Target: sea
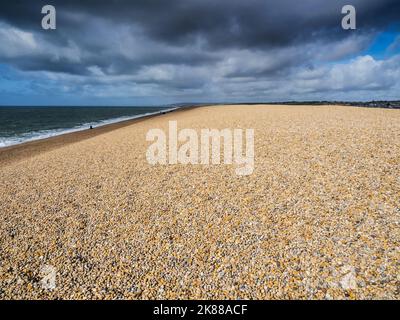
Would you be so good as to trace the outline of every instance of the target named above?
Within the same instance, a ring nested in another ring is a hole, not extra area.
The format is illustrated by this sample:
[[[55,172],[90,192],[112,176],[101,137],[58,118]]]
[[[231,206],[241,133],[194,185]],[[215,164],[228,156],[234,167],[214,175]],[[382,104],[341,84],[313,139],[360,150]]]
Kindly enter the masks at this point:
[[[136,106],[134,107],[0,107],[0,148],[13,145],[63,134],[87,129],[91,127],[97,127],[118,122],[173,110],[177,108],[169,106],[151,107]]]

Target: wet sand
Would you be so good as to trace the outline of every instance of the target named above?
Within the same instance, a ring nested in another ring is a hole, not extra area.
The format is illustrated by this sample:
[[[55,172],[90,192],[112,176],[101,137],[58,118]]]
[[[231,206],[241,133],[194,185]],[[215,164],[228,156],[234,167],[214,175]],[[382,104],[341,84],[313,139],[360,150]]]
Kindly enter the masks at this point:
[[[254,299],[399,299],[400,217],[400,111],[336,106],[258,106],[202,107],[71,134],[0,150],[0,298],[39,299],[117,299],[174,299],[178,298],[227,299],[247,298]],[[146,132],[153,128],[168,129],[168,120],[178,120],[178,129],[227,128],[253,128],[255,132],[255,170],[251,176],[235,176],[235,167],[230,165],[149,165],[146,160]],[[55,288],[46,287],[46,270],[55,270]]]

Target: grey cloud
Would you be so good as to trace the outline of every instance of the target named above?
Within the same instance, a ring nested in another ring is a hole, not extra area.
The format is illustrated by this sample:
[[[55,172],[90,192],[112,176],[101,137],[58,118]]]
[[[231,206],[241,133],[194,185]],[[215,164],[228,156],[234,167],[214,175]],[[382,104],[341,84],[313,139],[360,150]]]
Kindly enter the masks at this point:
[[[374,35],[388,25],[400,20],[400,2],[396,0],[352,0],[358,12],[358,31],[351,32],[340,29],[341,7],[349,1],[306,0],[302,1],[290,0],[223,0],[219,1],[200,0],[70,1],[53,0],[52,4],[57,8],[57,30],[48,32],[40,29],[41,7],[49,1],[4,1],[0,15],[0,62],[12,65],[17,69],[47,77],[71,90],[81,88],[84,94],[118,94],[124,92],[127,97],[133,94],[191,94],[202,98],[206,92],[215,98],[243,94],[250,96],[279,96],[301,93],[311,95],[318,90],[355,90],[362,85],[372,90],[377,90],[384,86],[393,86],[388,73],[379,81],[369,87],[358,79],[353,79],[354,87],[340,86],[337,81],[344,74],[335,69],[325,69],[317,66],[322,63],[331,62],[357,55],[369,46]],[[286,89],[285,81],[293,86],[292,90]]]

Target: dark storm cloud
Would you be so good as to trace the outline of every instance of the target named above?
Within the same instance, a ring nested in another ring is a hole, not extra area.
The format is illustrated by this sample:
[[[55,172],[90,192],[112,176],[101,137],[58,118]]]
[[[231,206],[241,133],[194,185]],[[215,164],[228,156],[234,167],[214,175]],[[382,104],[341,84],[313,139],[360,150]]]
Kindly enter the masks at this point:
[[[399,21],[400,15],[400,2],[396,0],[338,0],[334,1],[314,0],[297,1],[293,0],[250,0],[246,1],[240,0],[219,1],[201,0],[177,0],[165,1],[161,0],[109,1],[62,1],[56,0],[50,2],[58,8],[60,28],[64,28],[73,34],[79,32],[91,18],[96,17],[106,19],[115,23],[139,25],[150,38],[169,43],[182,44],[193,41],[198,37],[205,39],[212,47],[229,46],[240,47],[285,45],[298,39],[305,40],[310,39],[314,32],[337,31],[326,36],[337,37],[346,33],[340,29],[341,12],[343,5],[351,3],[357,7],[360,28],[376,28],[393,21]],[[0,17],[12,24],[33,29],[40,27],[38,16],[42,6],[49,1],[23,1],[8,1],[2,5]]]
[[[6,48],[0,49],[0,62],[9,64],[23,71],[43,71],[88,77],[87,83],[94,86],[100,81],[89,76],[131,76],[123,81],[131,83],[160,85],[167,89],[197,89],[220,77],[236,81],[241,78],[248,78],[254,81],[287,76],[292,69],[302,65],[312,69],[315,56],[322,56],[327,60],[334,60],[359,52],[365,48],[371,35],[400,21],[400,0],[339,0],[335,1],[317,0],[172,0],[135,0],[95,1],[57,0],[13,1],[2,1],[0,13],[0,26],[7,41]],[[47,4],[53,4],[57,10],[57,31],[45,31],[41,29],[41,7]],[[348,3],[357,8],[357,30],[349,32],[341,29],[341,8]],[[14,32],[15,36],[7,36],[4,32]],[[217,75],[207,79],[206,73]],[[332,49],[326,49],[332,43]]]
[[[41,8],[49,1],[20,1],[2,2],[0,19],[14,26],[37,33],[55,45],[64,45],[74,40],[81,49],[102,54],[107,45],[108,39],[95,39],[103,36],[102,32],[97,34],[90,26],[93,19],[102,19],[110,22],[110,28],[116,25],[136,26],[146,38],[171,46],[193,45],[200,40],[208,50],[225,50],[229,48],[262,49],[288,46],[294,43],[313,41],[317,38],[335,39],[348,36],[340,27],[342,5],[349,3],[345,0],[333,1],[311,0],[300,1],[290,0],[271,1],[265,0],[251,0],[247,1],[237,0],[221,1],[199,0],[183,0],[165,1],[161,0],[109,1],[50,1],[57,8],[58,28],[57,32],[46,32],[40,29]],[[383,23],[387,24],[391,21],[399,21],[400,13],[400,2],[396,0],[377,1],[365,0],[353,0],[352,3],[357,7],[360,32],[378,28]],[[188,55],[178,57],[167,53],[152,52],[136,62],[141,64],[162,63],[205,63],[212,57],[205,57],[203,53],[188,52]],[[104,59],[111,58],[106,53]],[[116,30],[109,30],[110,34]],[[96,64],[102,64],[95,60]]]

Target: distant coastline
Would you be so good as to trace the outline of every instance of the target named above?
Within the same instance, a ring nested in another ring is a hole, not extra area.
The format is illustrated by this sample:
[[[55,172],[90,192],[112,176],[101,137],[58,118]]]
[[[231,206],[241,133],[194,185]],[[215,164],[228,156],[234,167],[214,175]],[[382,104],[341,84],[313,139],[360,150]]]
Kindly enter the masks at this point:
[[[203,106],[228,105],[331,105],[354,106],[381,108],[387,108],[400,109],[400,100],[382,100],[360,101],[321,100],[309,100],[311,101],[303,100],[288,100],[286,101],[248,101],[232,102],[228,101],[220,102],[190,102],[171,104],[163,105],[159,106],[166,109],[173,109]],[[82,107],[93,108],[104,108],[125,107],[127,108],[136,106],[120,106],[116,105],[110,106],[96,106],[92,105],[84,106],[73,105],[59,106],[38,106],[0,105],[0,108],[15,107],[44,107],[48,108],[67,107],[77,108]],[[157,105],[148,105],[144,107],[157,107]]]
[[[331,101],[325,100],[317,101],[319,100],[311,101],[299,101],[293,100],[291,101],[285,101],[279,102],[281,101],[267,102],[237,102],[232,103],[228,102],[220,103],[209,103],[206,105],[258,105],[262,104],[269,105],[297,105],[302,106],[306,105],[311,106],[316,105],[314,106],[321,105],[336,105],[358,107],[375,108],[396,109],[400,109],[400,100],[386,100],[368,101],[362,102],[364,101]]]

